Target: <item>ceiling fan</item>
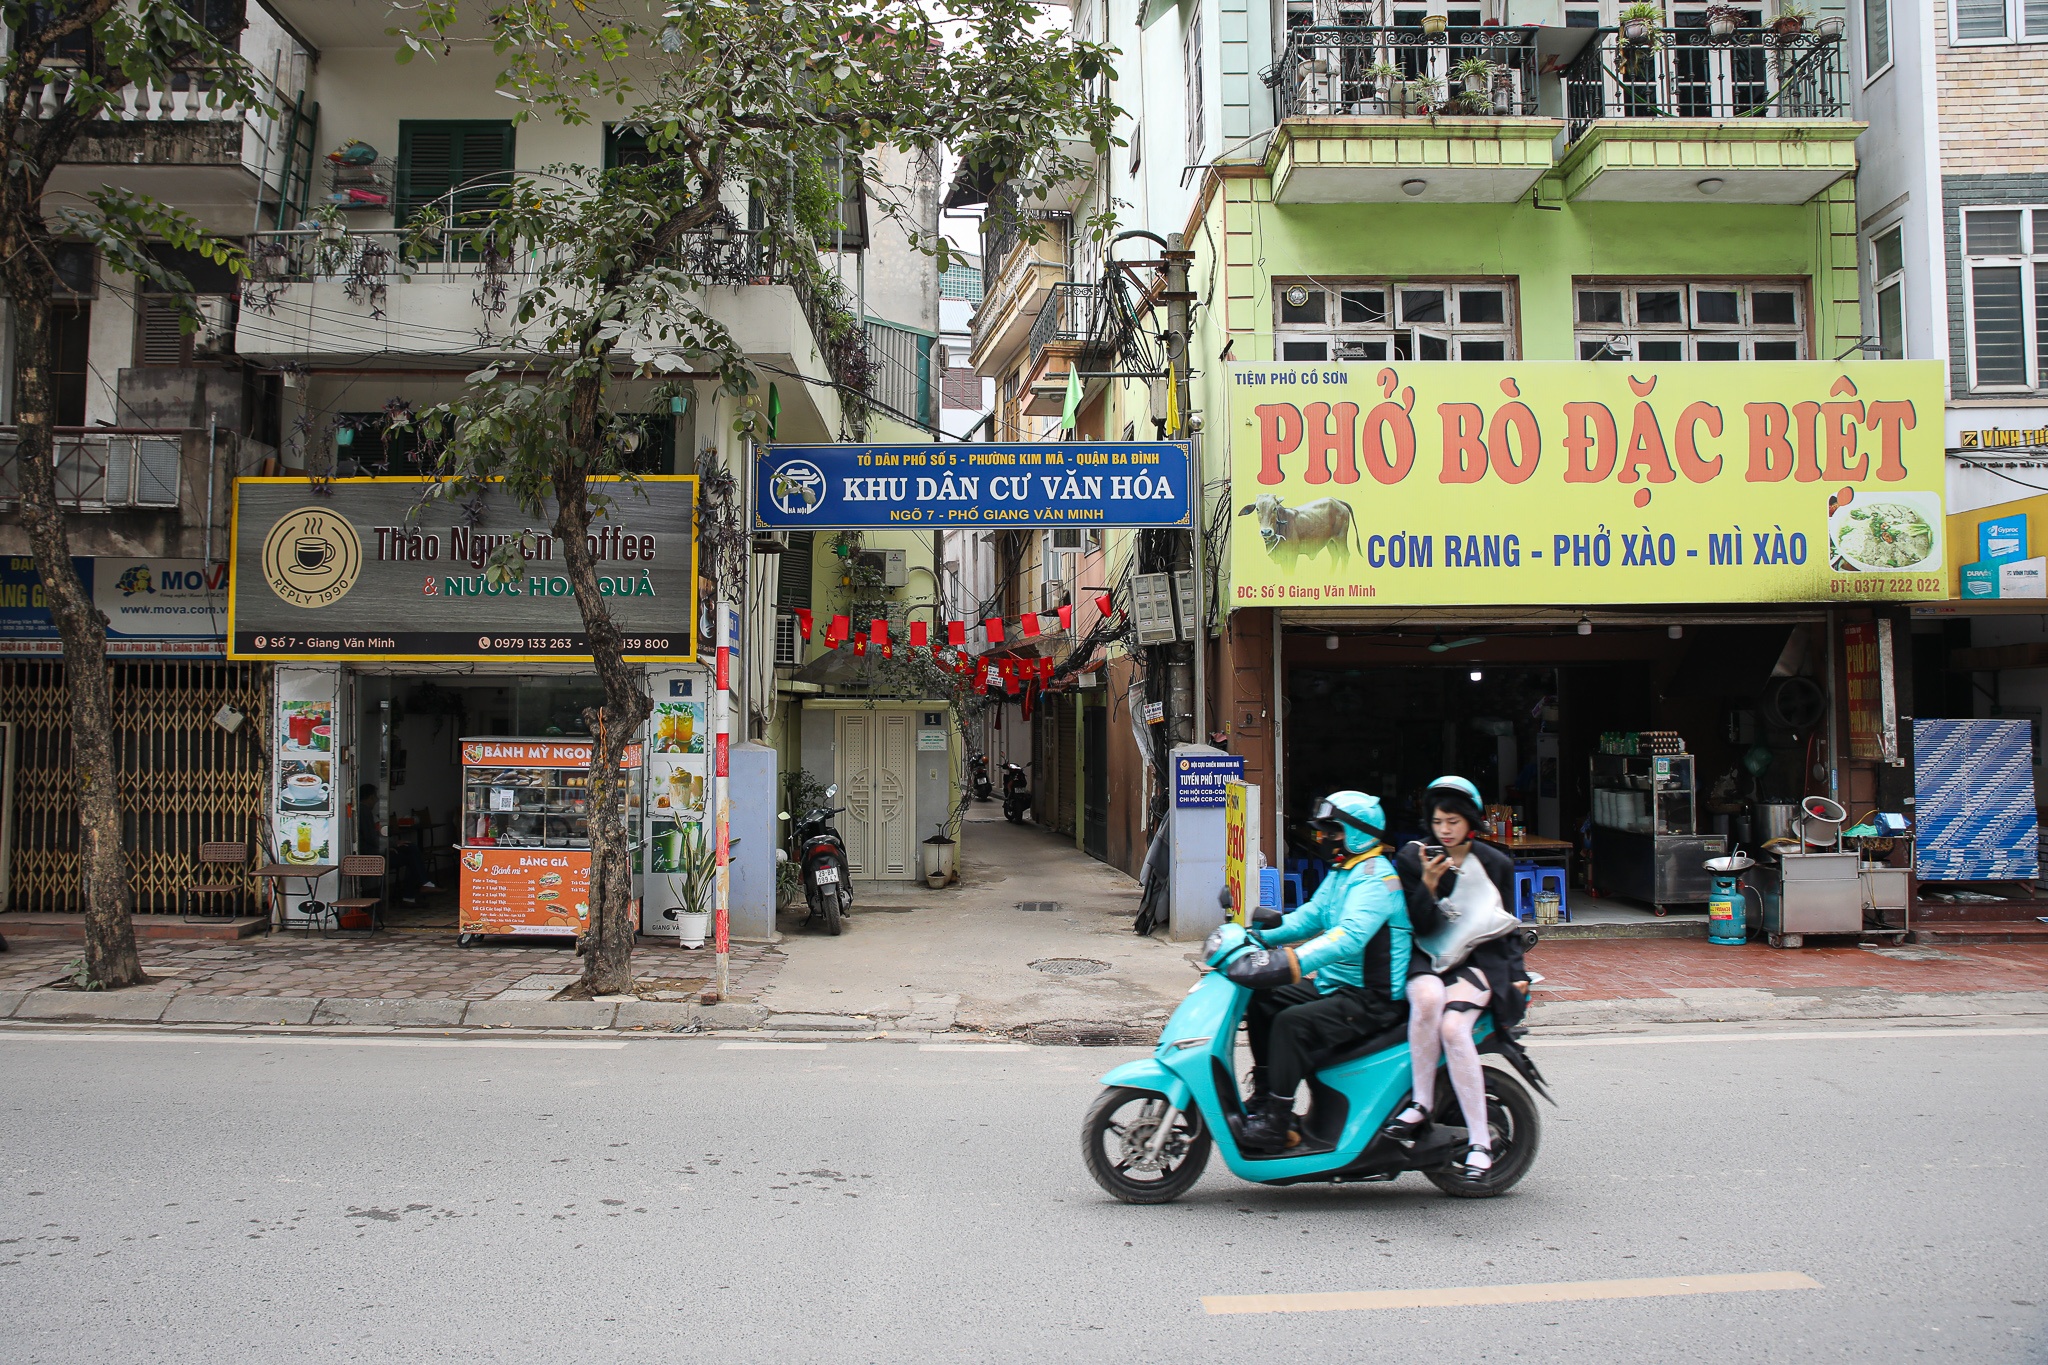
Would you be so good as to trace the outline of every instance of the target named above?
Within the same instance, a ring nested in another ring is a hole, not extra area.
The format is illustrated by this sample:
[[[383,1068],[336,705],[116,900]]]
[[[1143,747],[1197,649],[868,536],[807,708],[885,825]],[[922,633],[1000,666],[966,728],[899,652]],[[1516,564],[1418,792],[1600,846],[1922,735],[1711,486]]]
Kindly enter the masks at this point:
[[[1481,636],[1470,636],[1448,642],[1439,633],[1428,647],[1431,652],[1442,653],[1461,648],[1484,643],[1487,637]]]

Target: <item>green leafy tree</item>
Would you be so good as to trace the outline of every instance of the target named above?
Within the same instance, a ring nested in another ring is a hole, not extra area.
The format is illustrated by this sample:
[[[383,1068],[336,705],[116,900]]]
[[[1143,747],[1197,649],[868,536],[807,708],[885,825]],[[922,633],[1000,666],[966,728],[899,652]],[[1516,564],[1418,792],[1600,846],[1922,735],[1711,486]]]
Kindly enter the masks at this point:
[[[62,643],[70,703],[86,942],[84,979],[106,989],[143,980],[135,946],[114,752],[111,681],[106,661],[106,623],[73,570],[69,537],[56,486],[53,452],[51,321],[56,242],[83,239],[114,271],[145,280],[182,302],[188,331],[199,324],[190,283],[149,254],[154,242],[195,252],[242,272],[241,251],[202,233],[193,217],[110,182],[85,197],[47,195],[52,172],[67,159],[81,130],[102,116],[121,117],[124,91],[137,86],[167,87],[177,73],[203,83],[215,108],[267,109],[259,75],[174,0],[7,0],[0,13],[12,41],[0,65],[0,286],[12,304],[15,356],[15,417],[20,514]]]
[[[462,497],[482,479],[501,479],[535,515],[551,513],[605,695],[593,718],[591,926],[585,941],[585,985],[598,994],[630,989],[633,930],[620,757],[650,708],[643,668],[627,664],[584,537],[612,505],[592,480],[630,473],[620,432],[635,420],[620,380],[715,374],[724,392],[745,398],[738,434],[751,438],[766,421],[757,398],[763,384],[707,299],[718,270],[702,243],[715,222],[731,226],[728,200],[754,203],[766,218],[761,248],[795,287],[855,423],[864,379],[862,328],[832,291],[815,245],[829,238],[841,194],[837,166],[858,166],[871,209],[902,225],[913,247],[946,262],[946,242],[931,235],[874,167],[882,152],[937,158],[951,148],[987,183],[1057,184],[1087,171],[1075,144],[1107,152],[1115,110],[1105,98],[1110,52],[1051,31],[1032,0],[977,0],[953,14],[936,14],[909,0],[707,0],[679,5],[647,0],[427,0],[400,36],[400,63],[439,59],[460,36],[488,32],[502,61],[496,84],[529,117],[585,126],[601,116],[644,131],[646,159],[606,170],[570,165],[513,177],[492,213],[440,225],[469,246],[534,264],[510,310],[515,332],[532,348],[528,358],[474,373],[462,398],[422,416],[425,436],[438,444],[443,496]],[[720,597],[738,601],[744,556],[713,555]]]

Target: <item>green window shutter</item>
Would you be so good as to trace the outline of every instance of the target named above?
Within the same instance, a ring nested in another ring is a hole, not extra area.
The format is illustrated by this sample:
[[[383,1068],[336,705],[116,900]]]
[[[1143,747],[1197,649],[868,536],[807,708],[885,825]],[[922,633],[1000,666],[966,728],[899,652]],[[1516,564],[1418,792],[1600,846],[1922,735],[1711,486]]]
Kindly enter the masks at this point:
[[[777,573],[778,578],[777,605],[786,608],[809,609],[812,604],[812,584],[815,531],[790,531],[785,533],[788,547],[778,558]]]
[[[514,127],[507,121],[405,121],[400,124],[397,222],[403,227],[419,210],[456,190],[457,216],[493,208],[493,188],[513,169]]]

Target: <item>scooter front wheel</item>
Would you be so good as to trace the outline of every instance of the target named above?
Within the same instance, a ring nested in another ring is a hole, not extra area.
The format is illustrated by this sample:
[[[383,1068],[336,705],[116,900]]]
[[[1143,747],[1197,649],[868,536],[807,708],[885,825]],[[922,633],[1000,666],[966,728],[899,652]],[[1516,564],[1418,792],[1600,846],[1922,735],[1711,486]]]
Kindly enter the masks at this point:
[[[1151,1142],[1167,1109],[1167,1100],[1157,1092],[1125,1087],[1110,1087],[1101,1094],[1086,1115],[1083,1132],[1083,1158],[1091,1177],[1113,1198],[1131,1204],[1158,1204],[1172,1201],[1191,1188],[1201,1177],[1214,1144],[1197,1110],[1175,1112],[1172,1127],[1154,1155]]]

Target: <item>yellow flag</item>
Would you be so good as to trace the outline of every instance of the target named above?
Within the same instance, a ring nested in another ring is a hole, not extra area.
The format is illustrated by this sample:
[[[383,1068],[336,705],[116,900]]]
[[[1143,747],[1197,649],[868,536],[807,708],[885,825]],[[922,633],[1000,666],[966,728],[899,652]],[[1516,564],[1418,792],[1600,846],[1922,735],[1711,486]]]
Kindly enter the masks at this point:
[[[1167,378],[1167,406],[1165,428],[1167,437],[1175,437],[1180,433],[1181,417],[1179,406],[1176,367],[1169,362]]]

